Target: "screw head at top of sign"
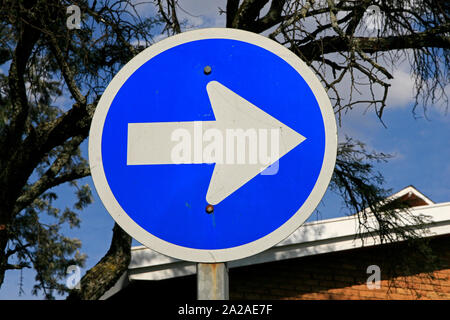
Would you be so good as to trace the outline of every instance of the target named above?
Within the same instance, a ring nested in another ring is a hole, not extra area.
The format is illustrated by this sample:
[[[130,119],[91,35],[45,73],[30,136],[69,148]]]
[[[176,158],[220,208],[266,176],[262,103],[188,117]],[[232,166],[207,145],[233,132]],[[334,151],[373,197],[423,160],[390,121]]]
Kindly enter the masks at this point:
[[[207,75],[211,74],[212,68],[208,65],[204,67],[204,74]]]

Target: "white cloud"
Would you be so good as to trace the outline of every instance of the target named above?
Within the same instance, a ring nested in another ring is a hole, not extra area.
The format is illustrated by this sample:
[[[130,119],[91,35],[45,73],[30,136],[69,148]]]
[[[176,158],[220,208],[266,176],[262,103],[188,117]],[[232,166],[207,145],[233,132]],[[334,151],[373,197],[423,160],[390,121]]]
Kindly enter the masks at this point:
[[[189,29],[197,28],[214,27],[225,27],[226,18],[225,14],[220,14],[219,8],[225,10],[226,6],[226,0],[211,0],[207,1],[193,0],[186,0],[178,3],[179,7],[177,14],[180,21],[185,20],[187,23],[186,28]]]
[[[388,95],[387,102],[388,107],[406,107],[414,102],[414,78],[412,73],[408,72],[403,69],[396,69],[393,74],[394,79],[390,82],[391,84]]]
[[[210,0],[206,1],[202,0],[185,0],[177,4],[183,9],[177,12],[184,11],[195,16],[202,15],[210,16],[215,15],[219,15],[219,7],[225,10],[226,6],[226,0]]]

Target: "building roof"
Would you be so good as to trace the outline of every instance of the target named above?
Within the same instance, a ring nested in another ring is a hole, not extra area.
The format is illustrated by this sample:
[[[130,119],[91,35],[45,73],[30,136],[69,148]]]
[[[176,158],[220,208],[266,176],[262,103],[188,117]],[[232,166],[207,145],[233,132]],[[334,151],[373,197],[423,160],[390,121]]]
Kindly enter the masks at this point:
[[[411,185],[390,196],[388,199],[398,199],[407,203],[412,207],[413,207],[436,204],[435,203],[422,193],[415,188],[415,187]]]
[[[359,224],[357,214],[344,217],[305,223],[287,238],[272,248],[253,256],[238,260],[228,262],[228,267],[231,268],[295,258],[358,248],[365,246],[372,246],[380,244],[380,239],[376,236],[359,234]],[[189,275],[196,273],[196,262],[183,261],[163,255],[143,246],[132,247],[131,258],[128,273],[123,275],[116,285],[107,292],[103,298],[109,297],[126,285],[129,280],[159,280]],[[450,234],[450,202],[440,203],[435,203],[412,186],[408,186],[388,198],[399,198],[405,201],[411,206],[410,210],[411,214],[429,216],[429,221],[422,228],[428,231],[427,237]],[[376,224],[375,218],[371,217],[369,223]]]

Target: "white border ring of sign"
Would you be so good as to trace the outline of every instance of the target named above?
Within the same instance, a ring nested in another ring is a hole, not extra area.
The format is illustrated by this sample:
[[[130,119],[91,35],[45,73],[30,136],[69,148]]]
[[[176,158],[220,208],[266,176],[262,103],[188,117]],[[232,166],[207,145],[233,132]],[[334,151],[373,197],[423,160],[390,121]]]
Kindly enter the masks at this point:
[[[178,259],[196,262],[210,263],[223,262],[244,258],[261,252],[279,243],[300,227],[315,209],[321,200],[327,188],[334,170],[337,148],[337,130],[335,118],[331,103],[320,81],[309,67],[289,49],[272,40],[261,35],[237,29],[219,28],[210,28],[208,29],[200,29],[179,34],[165,39],[151,46],[140,53],[126,64],[111,81],[99,101],[91,124],[89,142],[89,159],[91,174],[97,191],[106,209],[118,224],[135,239],[153,250]],[[155,56],[164,51],[181,44],[193,41],[213,38],[220,39],[231,39],[246,42],[263,48],[277,55],[296,70],[303,78],[311,89],[320,107],[325,127],[325,148],[324,159],[320,173],[315,185],[309,196],[299,210],[287,221],[280,227],[264,237],[243,245],[225,249],[208,250],[183,247],[168,242],[154,236],[142,228],[127,215],[114,196],[108,184],[103,168],[101,146],[103,127],[109,108],[120,88],[135,71],[146,62]]]

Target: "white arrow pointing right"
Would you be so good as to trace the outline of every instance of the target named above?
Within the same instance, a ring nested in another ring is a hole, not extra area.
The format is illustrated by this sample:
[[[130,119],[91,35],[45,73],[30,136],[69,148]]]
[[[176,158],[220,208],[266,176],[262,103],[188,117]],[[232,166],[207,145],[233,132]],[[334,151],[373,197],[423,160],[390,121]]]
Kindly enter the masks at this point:
[[[251,130],[258,132],[270,132],[277,131],[279,140],[276,157],[271,157],[269,161],[263,164],[249,160],[251,152],[249,144],[245,145],[245,162],[215,161],[204,155],[196,156],[195,149],[193,158],[182,163],[216,163],[209,185],[206,196],[206,200],[209,204],[216,205],[222,201],[280,158],[307,139],[240,96],[223,85],[216,81],[210,81],[206,88],[215,117],[216,121],[191,122],[129,123],[128,128],[127,165],[134,165],[176,164],[181,162],[174,161],[173,154],[174,147],[173,134],[176,130],[183,130],[193,136],[200,134],[202,136],[208,130],[213,129],[224,137],[230,132],[238,132],[245,133]],[[224,147],[225,153],[233,153],[233,157],[240,149],[234,144],[232,149]],[[231,154],[225,154],[224,158],[228,159]],[[194,132],[199,130],[198,123],[202,132]]]

